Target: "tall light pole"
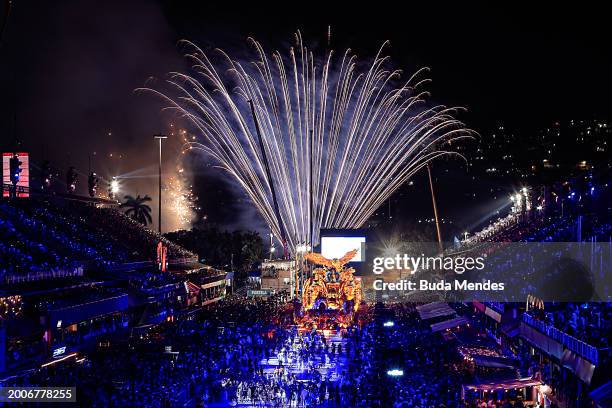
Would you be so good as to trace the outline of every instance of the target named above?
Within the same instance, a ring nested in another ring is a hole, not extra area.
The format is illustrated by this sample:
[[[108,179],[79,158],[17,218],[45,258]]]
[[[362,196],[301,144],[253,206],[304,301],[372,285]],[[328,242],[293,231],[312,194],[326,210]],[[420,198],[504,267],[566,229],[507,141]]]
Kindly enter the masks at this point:
[[[162,231],[161,227],[162,209],[162,201],[161,197],[162,193],[162,143],[163,139],[167,139],[168,137],[167,135],[159,134],[154,135],[154,139],[157,139],[159,142],[159,156],[158,179],[158,231],[160,235]]]
[[[441,255],[443,252],[443,246],[441,236],[438,214],[435,196],[434,192],[433,183],[430,165],[428,162],[426,166],[427,168],[429,181],[432,199],[436,228],[439,248]]]

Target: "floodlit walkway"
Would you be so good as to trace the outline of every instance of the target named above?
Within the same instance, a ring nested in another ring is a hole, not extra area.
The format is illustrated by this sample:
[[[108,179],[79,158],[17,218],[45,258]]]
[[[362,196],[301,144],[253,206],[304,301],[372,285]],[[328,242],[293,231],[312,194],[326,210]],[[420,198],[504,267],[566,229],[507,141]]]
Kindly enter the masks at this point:
[[[264,374],[272,376],[279,373],[282,370],[286,370],[290,374],[295,374],[298,380],[303,380],[313,370],[318,370],[322,377],[326,378],[330,381],[337,381],[340,375],[346,366],[346,358],[344,353],[334,353],[329,350],[346,350],[347,341],[337,332],[325,339],[328,345],[326,349],[319,349],[317,353],[303,353],[302,350],[304,346],[296,337],[290,347],[284,347],[274,356],[268,359],[262,359],[260,363],[264,370]]]

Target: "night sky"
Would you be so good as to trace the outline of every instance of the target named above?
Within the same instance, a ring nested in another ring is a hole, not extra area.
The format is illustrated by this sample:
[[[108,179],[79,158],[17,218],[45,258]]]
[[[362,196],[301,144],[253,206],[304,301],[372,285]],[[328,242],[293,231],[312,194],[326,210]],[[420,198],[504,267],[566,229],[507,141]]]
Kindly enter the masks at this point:
[[[70,163],[81,171],[80,183],[84,193],[89,154],[93,156],[93,167],[102,177],[127,173],[137,175],[126,188],[135,193],[155,195],[155,151],[152,134],[167,131],[173,118],[160,114],[160,100],[132,92],[152,77],[163,78],[168,71],[187,69],[176,42],[186,37],[204,48],[218,47],[235,52],[245,52],[244,38],[254,36],[271,49],[286,47],[296,29],[301,29],[309,43],[325,47],[328,24],[332,32],[332,47],[336,49],[352,48],[363,58],[371,57],[385,39],[392,43],[388,51],[395,65],[409,73],[425,65],[431,68],[433,102],[467,107],[469,111],[460,118],[485,137],[493,126],[504,123],[529,134],[555,120],[610,118],[609,98],[612,93],[612,58],[607,21],[602,10],[561,10],[557,9],[445,8],[440,5],[398,8],[382,1],[377,8],[356,2],[338,11],[317,6],[313,3],[287,3],[282,7],[265,6],[246,8],[230,2],[188,2],[104,1],[24,2],[15,0],[0,47],[0,132],[3,150],[12,149],[15,134],[36,163],[46,157],[63,172]],[[243,197],[203,160],[191,158],[196,176],[195,188],[210,219],[227,228],[261,228]],[[165,166],[172,168],[178,148],[170,148]],[[407,212],[429,205],[426,197]],[[214,191],[216,200],[205,198]]]

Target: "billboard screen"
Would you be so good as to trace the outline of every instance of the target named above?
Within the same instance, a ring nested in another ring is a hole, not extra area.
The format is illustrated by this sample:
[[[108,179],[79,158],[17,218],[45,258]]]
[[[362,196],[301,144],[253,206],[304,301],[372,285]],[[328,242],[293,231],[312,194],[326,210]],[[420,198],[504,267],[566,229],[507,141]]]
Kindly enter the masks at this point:
[[[17,152],[18,157],[21,162],[21,172],[19,177],[19,181],[17,185],[17,197],[29,197],[29,158],[28,153],[22,152]],[[9,193],[8,186],[12,185],[10,178],[10,160],[13,156],[13,153],[3,153],[2,169],[3,197],[8,197]]]
[[[340,258],[348,252],[358,248],[358,252],[351,262],[364,262],[365,258],[365,254],[362,253],[364,244],[366,243],[366,236],[321,236],[321,254],[328,259]]]

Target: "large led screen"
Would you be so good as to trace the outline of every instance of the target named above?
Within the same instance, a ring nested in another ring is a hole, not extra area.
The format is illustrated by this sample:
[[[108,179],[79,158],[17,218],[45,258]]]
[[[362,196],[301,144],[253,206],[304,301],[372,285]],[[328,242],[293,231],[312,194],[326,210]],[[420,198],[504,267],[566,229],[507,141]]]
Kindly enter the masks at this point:
[[[353,237],[321,236],[321,252],[323,256],[329,259],[340,258],[348,252],[358,248],[358,252],[351,262],[363,262],[365,259],[365,254],[362,253],[363,248],[362,248],[366,241],[366,237]]]

